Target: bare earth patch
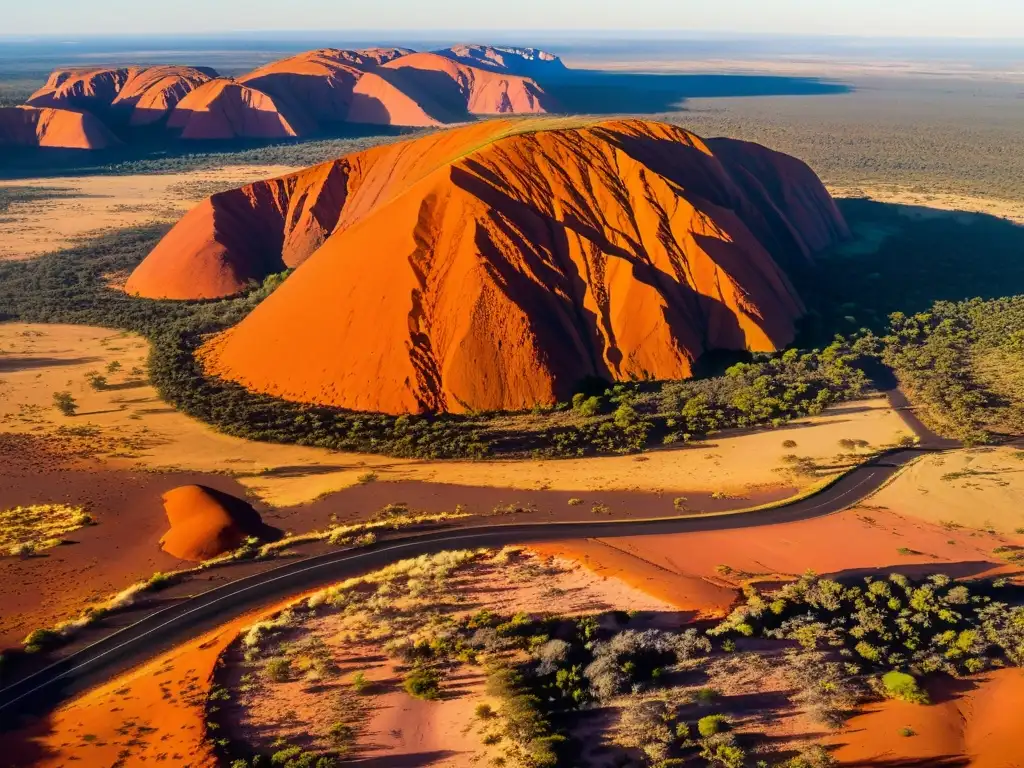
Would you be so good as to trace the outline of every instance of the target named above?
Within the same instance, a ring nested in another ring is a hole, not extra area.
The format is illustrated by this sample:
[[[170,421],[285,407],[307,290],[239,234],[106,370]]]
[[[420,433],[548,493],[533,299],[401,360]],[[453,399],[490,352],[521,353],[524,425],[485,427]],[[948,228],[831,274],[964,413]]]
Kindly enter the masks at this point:
[[[829,186],[830,193],[837,198],[866,197],[879,202],[905,206],[905,215],[912,218],[926,215],[930,216],[961,213],[980,213],[998,217],[1024,225],[1024,202],[1017,200],[982,197],[933,191],[920,191],[905,186],[878,183],[859,186]]]
[[[872,504],[940,525],[978,530],[991,530],[1019,538],[1024,529],[1024,452],[1012,447],[987,447],[960,450],[922,457],[873,497]]]
[[[782,428],[732,436],[721,435],[685,448],[652,451],[643,455],[561,460],[493,461],[436,461],[403,459],[254,442],[226,436],[178,412],[161,401],[144,376],[149,343],[135,335],[92,327],[4,323],[0,327],[0,431],[50,434],[57,427],[93,428],[116,445],[106,455],[112,465],[153,469],[228,473],[266,502],[278,506],[297,505],[358,484],[371,471],[379,483],[412,481],[476,487],[563,491],[576,494],[638,491],[671,494],[710,493],[740,499],[784,488],[806,489],[820,479],[819,475],[794,473],[785,458],[795,456],[826,469],[835,464],[841,440],[863,441],[876,449],[912,434],[884,397],[843,404],[818,417],[801,420]],[[69,391],[79,404],[77,416],[62,416],[53,406],[53,392]],[[86,379],[91,370],[106,376],[108,388],[95,390]],[[116,374],[104,373],[114,361],[121,366]]]
[[[282,175],[295,169],[285,166],[229,166],[224,168],[175,174],[109,175],[0,181],[0,192],[11,188],[13,200],[0,218],[0,260],[28,259],[73,245],[77,241],[113,230],[161,222],[174,222],[193,205],[214,192],[234,188],[250,182]],[[18,201],[16,191],[20,188],[30,190],[30,200]],[[38,196],[31,192],[39,189]]]

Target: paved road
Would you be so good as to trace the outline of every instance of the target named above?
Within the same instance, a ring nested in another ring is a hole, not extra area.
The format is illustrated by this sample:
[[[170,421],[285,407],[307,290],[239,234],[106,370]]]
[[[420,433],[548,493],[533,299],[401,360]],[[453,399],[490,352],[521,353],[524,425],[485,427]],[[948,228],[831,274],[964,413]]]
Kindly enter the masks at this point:
[[[0,728],[12,723],[18,714],[46,712],[70,696],[151,659],[166,650],[249,611],[266,606],[294,594],[384,566],[396,560],[456,548],[492,547],[564,538],[612,537],[739,529],[805,520],[840,511],[867,497],[921,451],[910,449],[889,454],[858,468],[815,496],[759,512],[710,514],[698,517],[655,520],[555,523],[522,523],[441,531],[382,542],[371,548],[339,551],[298,560],[224,585],[155,613],[30,676],[0,690]]]

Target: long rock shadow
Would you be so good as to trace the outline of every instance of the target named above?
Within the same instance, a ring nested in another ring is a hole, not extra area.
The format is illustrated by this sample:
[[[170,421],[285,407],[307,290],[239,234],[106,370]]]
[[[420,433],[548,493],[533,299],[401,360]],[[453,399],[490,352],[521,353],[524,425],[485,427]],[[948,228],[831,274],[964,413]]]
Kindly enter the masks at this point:
[[[457,752],[449,750],[438,750],[436,751],[388,756],[387,755],[362,758],[348,758],[346,762],[366,768],[422,768],[456,756]]]
[[[593,114],[657,114],[680,109],[687,100],[697,98],[726,98],[730,97],[839,95],[850,93],[854,90],[850,85],[825,81],[818,78],[735,74],[673,74],[608,72],[599,70],[571,70],[561,76],[542,79],[541,84],[559,103],[563,110],[570,113]]]
[[[864,568],[853,568],[830,574],[829,577],[838,580],[847,580],[870,576],[876,578],[883,578],[893,573],[898,573],[913,579],[923,578],[936,573],[941,573],[957,579],[972,577],[990,570],[1001,564],[994,561],[964,561],[955,563],[945,563],[939,562]]]
[[[101,358],[93,357],[63,358],[39,357],[28,357],[5,355],[0,358],[0,373],[11,373],[42,368],[62,366],[72,366],[97,362]]]

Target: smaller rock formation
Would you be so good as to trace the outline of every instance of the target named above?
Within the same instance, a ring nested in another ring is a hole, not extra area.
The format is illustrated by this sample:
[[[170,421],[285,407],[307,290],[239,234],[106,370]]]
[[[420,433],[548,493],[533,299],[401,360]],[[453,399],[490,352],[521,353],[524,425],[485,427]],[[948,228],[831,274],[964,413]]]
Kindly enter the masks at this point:
[[[308,119],[295,108],[285,110],[269,95],[239,82],[221,78],[206,83],[187,94],[176,106],[168,119],[168,128],[179,130],[181,138],[200,140],[227,139],[271,139],[296,137],[309,134],[315,130]]]
[[[258,513],[245,501],[208,487],[197,485],[190,485],[172,489],[163,495],[163,502],[171,529],[159,540],[161,548],[176,558],[197,562],[207,560],[238,548],[249,537],[255,537],[263,541],[274,541],[281,537],[280,531],[263,523]]]
[[[26,107],[0,107],[0,147],[33,147],[93,150],[104,149],[121,143],[99,119],[91,114],[65,109]]]
[[[536,48],[528,47],[510,47],[464,44],[436,51],[439,54],[468,65],[484,69],[532,77],[540,77],[560,75],[568,71],[565,65],[558,56]]]
[[[390,81],[421,103],[435,102],[446,114],[479,115],[539,114],[557,110],[554,101],[536,81],[521,76],[491,71],[468,65],[442,55],[430,53],[415,53],[397,59],[382,66],[379,71],[389,70],[398,74],[400,79]]]
[[[46,84],[32,95],[27,102],[28,106],[86,110],[101,113],[110,107],[124,85],[140,69],[136,68],[99,68],[97,69],[57,70],[51,74]]]
[[[181,100],[192,91],[216,78],[217,74],[214,69],[202,67],[158,66],[134,71],[121,88],[111,106],[133,127],[157,124],[164,120]]]

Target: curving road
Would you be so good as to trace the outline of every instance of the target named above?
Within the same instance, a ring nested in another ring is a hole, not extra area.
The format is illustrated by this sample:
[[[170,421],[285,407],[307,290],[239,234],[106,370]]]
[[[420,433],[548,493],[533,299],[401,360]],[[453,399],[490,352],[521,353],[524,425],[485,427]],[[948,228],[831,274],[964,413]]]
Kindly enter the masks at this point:
[[[462,528],[428,533],[380,543],[370,548],[343,550],[297,560],[211,590],[161,610],[29,676],[0,690],[0,728],[14,724],[17,715],[49,711],[65,698],[100,683],[153,658],[164,651],[243,614],[296,594],[383,566],[400,559],[456,548],[494,547],[563,538],[615,537],[747,528],[805,520],[841,511],[872,494],[903,466],[929,448],[895,450],[856,469],[813,496],[769,509],[753,512],[727,512],[694,517],[644,520],[556,523],[523,523]]]

